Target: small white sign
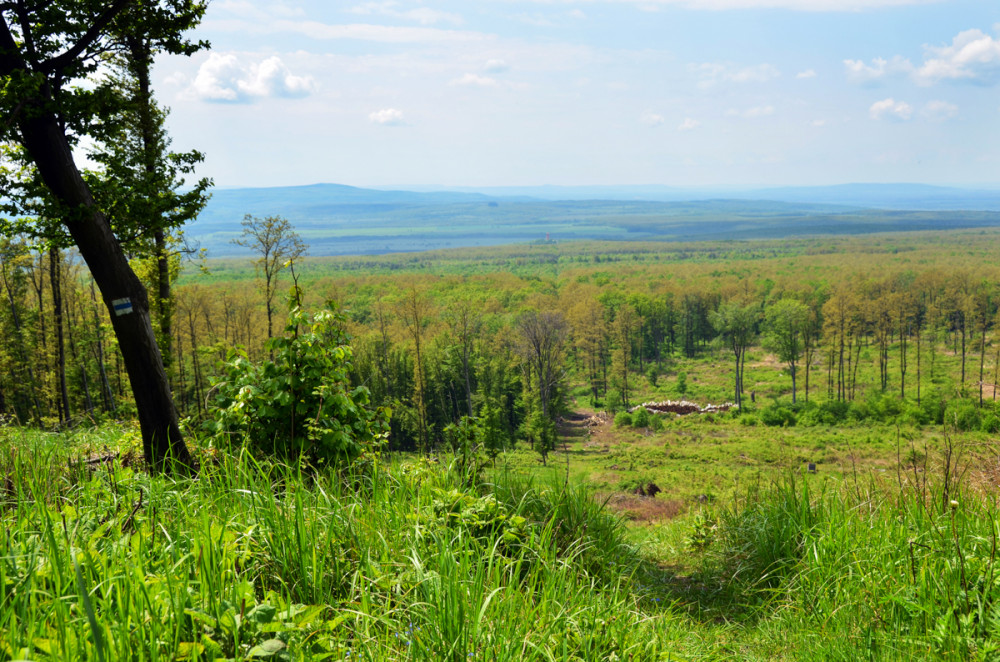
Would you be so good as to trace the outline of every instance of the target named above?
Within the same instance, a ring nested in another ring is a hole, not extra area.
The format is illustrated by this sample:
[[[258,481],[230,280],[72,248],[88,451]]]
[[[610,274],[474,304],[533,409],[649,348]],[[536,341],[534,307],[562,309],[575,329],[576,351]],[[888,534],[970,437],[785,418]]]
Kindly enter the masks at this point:
[[[123,298],[121,299],[117,299],[112,301],[113,308],[116,316],[121,316],[133,313],[133,307],[130,298]]]

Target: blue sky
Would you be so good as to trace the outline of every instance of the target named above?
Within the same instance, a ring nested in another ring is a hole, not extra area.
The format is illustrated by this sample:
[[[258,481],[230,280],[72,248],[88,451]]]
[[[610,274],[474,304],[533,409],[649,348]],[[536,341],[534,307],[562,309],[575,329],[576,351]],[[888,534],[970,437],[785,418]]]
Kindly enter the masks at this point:
[[[624,185],[715,186],[821,185],[854,182],[915,182],[958,185],[1000,185],[1000,1],[988,0],[469,0],[463,2],[274,0],[213,0],[196,37],[210,40],[213,48],[192,58],[161,58],[156,69],[157,96],[172,110],[169,122],[176,149],[200,148],[208,156],[202,173],[224,186],[266,186],[331,182],[362,186]]]

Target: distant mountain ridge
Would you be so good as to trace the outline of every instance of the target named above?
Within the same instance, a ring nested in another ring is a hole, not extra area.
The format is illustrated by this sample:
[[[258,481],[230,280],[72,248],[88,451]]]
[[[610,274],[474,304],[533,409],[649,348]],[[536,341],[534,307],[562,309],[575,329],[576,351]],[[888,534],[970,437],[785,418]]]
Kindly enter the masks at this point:
[[[1000,190],[974,190],[906,184],[884,185],[855,184],[826,187],[760,189],[753,191],[688,189],[648,186],[626,187],[500,187],[481,189],[407,191],[370,189],[336,184],[216,190],[203,213],[185,229],[188,236],[216,256],[246,254],[245,250],[232,244],[244,215],[280,215],[289,219],[309,245],[312,255],[363,254],[530,242],[546,239],[662,240],[737,239],[781,236],[1000,226]]]
[[[619,186],[555,186],[458,188],[450,189],[459,192],[506,196],[521,196],[549,200],[637,200],[660,201],[700,201],[718,199],[752,200],[843,205],[866,208],[909,210],[963,210],[1000,211],[1000,188],[965,188],[909,183],[848,183],[839,185],[759,188],[685,188],[653,185]]]

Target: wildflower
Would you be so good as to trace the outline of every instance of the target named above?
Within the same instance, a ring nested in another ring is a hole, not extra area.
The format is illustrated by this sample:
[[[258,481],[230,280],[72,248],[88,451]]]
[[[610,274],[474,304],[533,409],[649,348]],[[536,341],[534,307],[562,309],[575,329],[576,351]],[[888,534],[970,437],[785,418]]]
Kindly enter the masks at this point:
[[[950,506],[952,509],[956,509],[957,508],[959,504],[957,500],[951,500],[950,502]]]

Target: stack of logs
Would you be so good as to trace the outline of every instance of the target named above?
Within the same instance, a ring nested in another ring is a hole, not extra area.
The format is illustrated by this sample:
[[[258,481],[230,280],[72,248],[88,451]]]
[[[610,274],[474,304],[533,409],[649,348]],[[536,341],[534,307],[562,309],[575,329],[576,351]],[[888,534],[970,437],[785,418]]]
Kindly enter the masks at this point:
[[[727,412],[736,405],[729,402],[717,405],[713,404],[709,404],[703,407],[695,403],[683,400],[679,401],[668,400],[661,402],[648,402],[631,409],[628,411],[633,412],[640,408],[644,408],[651,413],[655,413],[664,414],[671,413],[679,415],[684,415],[696,413],[714,413]]]

